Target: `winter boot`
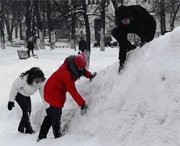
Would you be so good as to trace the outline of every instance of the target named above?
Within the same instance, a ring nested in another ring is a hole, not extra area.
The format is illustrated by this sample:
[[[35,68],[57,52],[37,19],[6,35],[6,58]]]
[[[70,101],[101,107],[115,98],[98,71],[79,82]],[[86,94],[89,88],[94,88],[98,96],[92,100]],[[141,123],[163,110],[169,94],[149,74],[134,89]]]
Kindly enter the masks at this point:
[[[121,66],[119,66],[118,71],[119,74],[120,72],[123,68],[122,66]]]
[[[26,134],[32,134],[36,132],[32,129],[32,127],[30,121],[27,121],[25,125],[26,130],[25,131]]]
[[[52,124],[52,121],[51,120],[47,115],[44,119],[42,124],[41,127],[39,135],[37,139],[37,141],[41,141],[39,140],[43,139],[47,137],[47,134]]]
[[[27,128],[26,129],[25,133],[28,134],[32,134],[36,132],[31,128],[33,127],[29,128],[31,127]]]
[[[24,124],[26,129],[25,132],[25,133],[30,134],[36,133],[35,132],[32,128],[29,117],[29,114],[27,113],[23,113]]]
[[[53,132],[54,136],[54,138],[58,138],[62,136],[61,132],[60,125],[52,125]]]
[[[21,120],[18,127],[18,131],[22,133],[26,132],[25,131],[25,127],[23,122],[22,119]]]
[[[118,72],[119,74],[120,72],[123,68],[124,61],[119,61],[119,65]]]

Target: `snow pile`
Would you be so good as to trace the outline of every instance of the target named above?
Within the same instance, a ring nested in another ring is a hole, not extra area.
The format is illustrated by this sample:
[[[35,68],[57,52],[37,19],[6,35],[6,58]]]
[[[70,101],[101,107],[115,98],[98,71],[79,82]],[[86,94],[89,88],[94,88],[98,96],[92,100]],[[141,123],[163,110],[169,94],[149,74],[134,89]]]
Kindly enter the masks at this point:
[[[146,145],[159,146],[174,146],[180,144],[180,68],[180,28],[177,28],[171,33],[166,34],[160,38],[154,40],[150,43],[141,48],[138,48],[129,54],[126,66],[119,76],[117,73],[118,63],[112,65],[98,73],[98,75],[94,81],[89,84],[87,80],[79,86],[84,87],[81,91],[88,100],[90,108],[86,117],[79,117],[77,114],[72,120],[70,133],[83,133],[87,135],[87,137],[98,137],[98,139],[102,145],[111,145],[142,146]]]

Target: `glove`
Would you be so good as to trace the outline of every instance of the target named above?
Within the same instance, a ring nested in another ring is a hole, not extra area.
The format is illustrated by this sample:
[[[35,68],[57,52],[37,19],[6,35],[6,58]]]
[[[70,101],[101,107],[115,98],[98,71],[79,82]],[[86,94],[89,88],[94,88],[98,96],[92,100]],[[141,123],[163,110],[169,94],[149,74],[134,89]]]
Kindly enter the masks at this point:
[[[87,104],[83,104],[81,107],[81,115],[87,114],[86,113],[88,108]]]
[[[8,110],[12,110],[12,109],[14,106],[14,102],[9,101],[8,104]]]
[[[90,79],[91,82],[92,80],[97,74],[97,72],[95,72],[90,76],[89,80]]]

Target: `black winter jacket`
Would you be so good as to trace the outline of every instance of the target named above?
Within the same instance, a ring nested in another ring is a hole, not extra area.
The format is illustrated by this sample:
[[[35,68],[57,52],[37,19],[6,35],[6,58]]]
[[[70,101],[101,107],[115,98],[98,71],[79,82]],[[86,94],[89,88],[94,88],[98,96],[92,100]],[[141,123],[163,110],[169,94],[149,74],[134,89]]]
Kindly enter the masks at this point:
[[[155,32],[156,28],[156,23],[153,17],[147,10],[142,7],[138,5],[133,5],[129,6],[122,6],[118,7],[115,11],[115,16],[117,28],[118,26],[120,30],[121,28],[121,31],[124,31],[128,33],[134,33],[140,36],[141,38],[146,37],[146,41],[148,42],[152,40],[154,37]],[[128,18],[127,17],[131,18],[131,22],[130,25],[124,26],[121,22],[124,18]]]
[[[34,45],[33,41],[28,41],[27,46],[27,47],[29,50],[33,50],[34,49]]]

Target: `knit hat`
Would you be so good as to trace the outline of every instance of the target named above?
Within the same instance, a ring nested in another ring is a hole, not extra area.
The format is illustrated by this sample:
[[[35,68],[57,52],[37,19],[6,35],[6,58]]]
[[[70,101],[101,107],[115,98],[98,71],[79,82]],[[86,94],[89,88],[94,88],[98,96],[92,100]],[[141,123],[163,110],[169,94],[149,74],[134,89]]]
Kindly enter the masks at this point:
[[[117,18],[117,19],[122,20],[128,17],[132,17],[130,16],[132,15],[130,9],[126,6],[122,6],[124,5],[120,6],[115,10],[115,14]]]
[[[84,53],[83,54],[79,54],[74,56],[74,64],[79,68],[85,68],[87,63],[86,62],[86,57]]]

